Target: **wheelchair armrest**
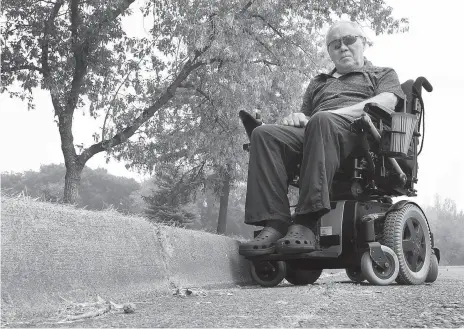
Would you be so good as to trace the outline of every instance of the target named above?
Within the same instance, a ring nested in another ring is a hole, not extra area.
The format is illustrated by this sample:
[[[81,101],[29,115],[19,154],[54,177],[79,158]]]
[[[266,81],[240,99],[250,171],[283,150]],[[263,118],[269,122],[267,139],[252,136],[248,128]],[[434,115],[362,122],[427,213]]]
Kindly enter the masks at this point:
[[[364,108],[364,111],[368,114],[375,119],[380,119],[384,121],[387,125],[391,125],[391,119],[392,121],[391,114],[395,112],[377,103],[367,103]]]
[[[258,118],[253,117],[251,114],[243,110],[239,111],[239,116],[245,128],[247,134],[250,140],[253,129],[254,129],[259,126],[262,125],[262,121]]]

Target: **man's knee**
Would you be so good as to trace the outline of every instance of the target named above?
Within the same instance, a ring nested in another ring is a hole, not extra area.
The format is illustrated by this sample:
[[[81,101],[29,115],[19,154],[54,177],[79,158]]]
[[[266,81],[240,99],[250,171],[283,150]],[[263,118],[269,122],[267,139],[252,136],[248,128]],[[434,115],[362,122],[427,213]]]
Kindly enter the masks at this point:
[[[255,128],[252,132],[251,139],[252,141],[258,139],[268,139],[268,138],[273,136],[277,128],[277,126],[272,124],[265,124],[267,125],[262,125]]]
[[[334,114],[330,112],[324,111],[320,111],[313,115],[308,122],[306,126],[306,133],[310,132],[308,131],[312,131],[317,127],[325,129],[323,130],[329,129],[335,125],[337,124],[334,120]]]
[[[320,111],[316,113],[309,119],[308,124],[314,124],[324,122],[331,122],[333,118],[333,113],[326,111]]]

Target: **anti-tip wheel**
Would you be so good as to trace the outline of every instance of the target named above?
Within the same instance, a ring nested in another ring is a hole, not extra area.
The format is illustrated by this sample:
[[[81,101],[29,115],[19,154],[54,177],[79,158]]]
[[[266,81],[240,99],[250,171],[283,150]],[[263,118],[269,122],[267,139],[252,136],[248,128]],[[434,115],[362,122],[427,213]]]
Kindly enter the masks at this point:
[[[278,285],[285,277],[287,273],[286,264],[284,261],[251,261],[251,275],[253,280],[260,285],[264,287],[272,287]]]
[[[399,263],[397,255],[395,254],[393,250],[386,246],[382,245],[381,248],[383,252],[384,252],[388,262],[388,268],[384,269],[379,266],[374,262],[372,261],[371,256],[369,251],[366,251],[363,255],[361,259],[361,269],[362,273],[365,277],[368,282],[374,285],[388,285],[392,283],[396,278],[398,274],[399,270]]]
[[[351,268],[345,268],[346,274],[350,280],[356,282],[356,283],[360,283],[366,280],[366,278],[362,272],[361,268],[359,267],[355,267]]]

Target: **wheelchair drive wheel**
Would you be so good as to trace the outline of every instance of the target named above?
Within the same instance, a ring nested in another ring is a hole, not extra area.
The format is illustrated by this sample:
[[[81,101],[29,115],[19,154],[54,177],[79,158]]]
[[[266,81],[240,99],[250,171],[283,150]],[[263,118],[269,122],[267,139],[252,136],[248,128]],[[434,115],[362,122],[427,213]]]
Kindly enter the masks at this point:
[[[394,251],[390,248],[386,246],[382,245],[381,248],[385,255],[387,259],[388,267],[384,268],[381,267],[371,260],[371,256],[369,251],[366,251],[363,255],[361,259],[361,269],[362,273],[365,277],[369,283],[376,285],[388,285],[393,282],[396,278],[398,274],[399,270],[399,263],[398,258]]]
[[[287,273],[285,279],[290,283],[294,285],[305,285],[312,284],[317,281],[320,276],[322,272],[322,269],[318,269],[310,270],[299,268],[289,265],[287,265]]]
[[[438,266],[438,260],[436,255],[434,254],[432,254],[431,259],[429,271],[426,278],[425,282],[429,283],[434,282],[435,282],[438,276],[438,271],[439,273]]]
[[[253,280],[260,285],[264,287],[272,287],[278,285],[285,277],[287,273],[286,262],[282,261],[262,260],[264,261],[251,261],[251,275]]]
[[[396,281],[401,284],[413,284],[415,285],[423,283],[426,279],[429,272],[432,250],[430,232],[427,221],[421,209],[417,206],[413,204],[408,204],[400,209],[388,213],[385,223],[383,232],[384,244],[394,250],[399,259],[399,273]]]
[[[358,283],[362,282],[367,279],[366,278],[362,272],[361,268],[360,267],[357,267],[353,268],[349,268],[345,269],[347,275],[350,280]]]

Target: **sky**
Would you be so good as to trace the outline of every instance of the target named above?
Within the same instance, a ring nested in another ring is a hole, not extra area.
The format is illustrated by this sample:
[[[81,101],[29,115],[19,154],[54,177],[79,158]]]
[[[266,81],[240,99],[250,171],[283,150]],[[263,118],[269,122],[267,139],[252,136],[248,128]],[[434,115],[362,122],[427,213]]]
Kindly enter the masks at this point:
[[[461,23],[464,1],[458,0],[387,0],[388,4],[393,7],[393,16],[410,18],[409,32],[402,34],[376,36],[367,29],[366,33],[374,45],[366,50],[365,55],[376,66],[392,67],[397,72],[401,82],[423,76],[429,80],[434,88],[432,93],[423,92],[425,107],[425,141],[423,151],[419,157],[419,168],[416,201],[425,206],[433,203],[435,194],[439,194],[442,198],[452,198],[460,209],[464,210],[464,148],[461,144],[464,131],[464,101],[459,99],[464,92],[464,40]],[[11,171],[38,170],[42,164],[63,163],[58,130],[53,115],[53,108],[48,93],[40,91],[34,94],[35,110],[28,111],[26,103],[16,99],[11,99],[5,94],[0,94],[0,172]],[[87,146],[92,143],[92,133],[99,130],[101,123],[78,112],[75,114],[74,133],[75,144],[82,143]],[[92,168],[102,167],[107,169],[109,173],[120,176],[131,177],[141,181],[145,176],[127,170],[124,165],[113,160],[106,164],[104,154],[100,153],[90,159],[87,165]],[[142,20],[134,18],[129,21],[129,33],[137,34],[145,29]]]

